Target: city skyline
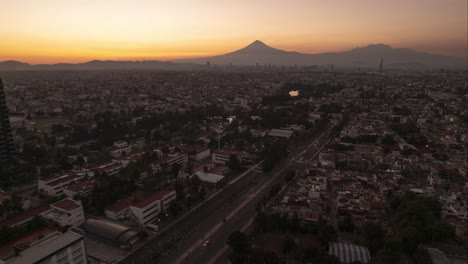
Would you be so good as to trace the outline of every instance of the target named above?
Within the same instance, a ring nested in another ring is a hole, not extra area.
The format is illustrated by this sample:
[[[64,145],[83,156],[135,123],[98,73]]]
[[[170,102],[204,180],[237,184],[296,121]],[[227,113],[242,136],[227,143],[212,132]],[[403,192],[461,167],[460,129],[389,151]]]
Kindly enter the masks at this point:
[[[364,0],[319,2],[298,0],[286,5],[280,1],[257,1],[253,3],[242,1],[223,3],[209,0],[202,3],[178,1],[140,1],[136,4],[129,1],[109,1],[84,1],[65,2],[50,0],[38,2],[25,0],[19,1],[6,0],[2,5],[0,24],[13,26],[0,28],[3,39],[0,45],[0,61],[13,60],[36,64],[65,62],[74,63],[96,59],[105,60],[169,60],[210,56],[227,53],[258,39],[264,41],[277,48],[305,53],[316,53],[347,50],[372,44],[383,43],[399,48],[409,48],[424,52],[467,57],[467,2],[462,0],[436,1],[393,1],[389,4]]]

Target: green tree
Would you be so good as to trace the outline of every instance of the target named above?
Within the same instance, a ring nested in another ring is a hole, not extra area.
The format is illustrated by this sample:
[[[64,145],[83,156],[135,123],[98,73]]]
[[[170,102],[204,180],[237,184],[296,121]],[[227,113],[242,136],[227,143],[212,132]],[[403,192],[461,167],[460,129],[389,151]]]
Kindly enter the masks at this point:
[[[170,212],[173,217],[174,215],[174,217],[178,215],[182,209],[179,203],[180,202],[175,201],[171,203],[169,207],[169,212]]]
[[[78,155],[76,160],[76,164],[80,167],[83,167],[85,164],[85,160],[82,155]]]
[[[283,241],[283,251],[285,254],[289,254],[292,250],[296,248],[297,246],[294,240],[288,237],[287,239]]]
[[[173,165],[172,163],[171,170],[171,174],[174,179],[177,179],[178,177],[178,175],[181,169],[181,165],[178,163],[174,163]]]
[[[240,162],[236,154],[231,154],[227,163],[227,165],[229,168],[230,169],[236,171],[240,169]]]
[[[231,248],[233,252],[233,253],[230,258],[232,263],[245,263],[248,257],[250,245],[247,236],[243,233],[239,231],[238,231],[231,233],[231,234],[228,238],[227,243]]]
[[[279,258],[278,257],[275,253],[271,252],[256,251],[252,251],[249,256],[250,263],[267,264],[279,264],[280,262]]]
[[[25,160],[30,161],[28,162],[33,162],[40,165],[45,164],[48,162],[48,154],[47,150],[43,147],[35,145],[29,143],[25,143],[27,144],[24,144],[22,153]]]
[[[204,186],[203,185],[200,189],[199,194],[201,199],[205,199],[206,195],[206,190]]]
[[[273,197],[278,194],[281,189],[281,185],[278,183],[274,185],[273,185],[270,190],[270,197]]]
[[[363,226],[362,231],[362,244],[368,247],[369,251],[373,255],[384,246],[385,240],[385,233],[382,228],[379,224],[371,223],[367,223]]]
[[[349,216],[347,216],[342,219],[340,219],[339,224],[339,228],[341,231],[348,232],[354,232],[355,228],[355,225],[352,218]]]
[[[166,155],[170,152],[169,148],[166,146],[164,146],[161,151],[162,151],[163,154]]]
[[[427,250],[423,248],[418,248],[412,257],[414,263],[417,264],[431,264],[433,263],[431,258]]]
[[[377,252],[377,254],[375,256],[371,258],[370,264],[391,264],[400,263],[400,254],[399,252],[388,249],[384,249]]]
[[[200,187],[202,182],[201,182],[200,178],[196,175],[195,175],[191,177],[190,181],[190,185],[192,189],[193,190],[198,191],[198,190]]]
[[[144,231],[140,231],[139,233],[138,231],[138,235],[139,239],[143,241],[144,240],[148,237],[148,233]]]
[[[336,242],[338,237],[338,236],[337,232],[333,226],[329,224],[325,224],[319,229],[319,233],[318,233],[321,243],[322,247],[327,248],[328,248],[328,244],[331,242]]]
[[[392,135],[390,134],[385,134],[383,138],[381,139],[381,143],[387,145],[391,145],[395,144],[395,141]]]
[[[177,199],[181,199],[185,196],[184,191],[184,184],[178,180],[175,183],[174,188],[176,192],[176,195]]]

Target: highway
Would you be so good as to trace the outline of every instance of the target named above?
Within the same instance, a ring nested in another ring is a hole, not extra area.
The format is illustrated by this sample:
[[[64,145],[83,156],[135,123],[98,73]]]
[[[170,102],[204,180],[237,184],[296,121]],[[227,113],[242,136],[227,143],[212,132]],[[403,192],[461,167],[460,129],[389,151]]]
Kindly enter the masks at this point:
[[[256,214],[256,206],[264,197],[268,195],[272,186],[277,183],[282,183],[288,169],[294,162],[294,160],[305,154],[311,154],[311,159],[319,152],[320,148],[329,141],[327,136],[328,130],[321,137],[309,144],[297,150],[274,171],[272,175],[268,175],[268,177],[263,177],[255,184],[255,188],[251,188],[240,197],[236,201],[221,209],[195,231],[180,243],[168,257],[164,259],[161,263],[216,263],[218,258],[226,253],[227,249],[226,242],[230,234],[235,231],[245,229],[253,220]],[[202,245],[206,241],[211,241],[206,247]],[[226,222],[222,221],[226,218]]]
[[[140,248],[135,251],[124,259],[121,263],[132,263],[136,264],[143,263],[153,263],[152,258],[153,253],[161,251],[164,242],[169,240],[174,241],[183,241],[188,234],[194,232],[203,223],[220,209],[236,200],[241,193],[252,184],[252,177],[242,177],[233,184],[229,184],[212,197],[211,197],[200,206],[182,217],[178,222],[161,231],[157,236]],[[165,255],[159,258],[164,259]]]
[[[163,231],[148,243],[128,256],[122,263],[215,263],[217,257],[223,255],[227,248],[226,243],[227,238],[232,232],[245,228],[248,223],[252,221],[256,214],[256,205],[263,197],[267,196],[272,185],[283,181],[286,170],[299,158],[310,151],[325,144],[329,141],[331,126],[317,138],[312,138],[297,147],[290,153],[290,157],[279,164],[272,172],[265,174],[258,174],[254,172],[250,172],[236,181],[232,182],[204,204],[186,215],[174,225]],[[178,241],[170,251],[156,260],[151,259],[152,253],[161,249],[163,242],[170,239]],[[211,241],[206,247],[202,245],[206,240]]]

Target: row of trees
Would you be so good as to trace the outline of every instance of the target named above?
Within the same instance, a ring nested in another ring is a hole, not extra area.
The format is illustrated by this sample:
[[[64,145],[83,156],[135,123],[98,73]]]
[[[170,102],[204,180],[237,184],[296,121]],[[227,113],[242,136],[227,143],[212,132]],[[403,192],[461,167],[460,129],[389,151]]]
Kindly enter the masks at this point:
[[[31,164],[25,164],[20,167],[19,166],[12,168],[0,168],[0,189],[6,190],[10,189],[15,186],[19,185],[33,182],[37,178],[37,174],[36,167]]]
[[[419,244],[427,242],[442,242],[453,241],[455,237],[454,229],[442,219],[442,208],[440,202],[434,198],[429,198],[419,197],[413,194],[406,194],[405,196],[392,198],[391,203],[391,208],[393,217],[392,221],[395,231],[393,236],[389,239],[388,244],[390,248],[403,251],[411,255],[415,252]]]
[[[21,198],[16,195],[12,195],[11,199],[4,199],[0,204],[0,220],[2,220],[6,218],[10,215],[12,215],[23,211],[22,205],[21,202]]]
[[[392,232],[388,236],[380,224],[368,223],[357,230],[360,235],[359,239],[359,243],[366,246],[369,250],[374,259],[371,263],[398,263],[402,255],[406,255],[412,258],[415,264],[430,263],[427,252],[419,246],[425,243],[433,243],[450,242],[455,241],[455,233],[453,228],[442,219],[441,206],[439,202],[433,198],[418,197],[413,194],[407,194],[401,197],[394,197],[390,198],[390,209]],[[355,229],[354,224],[348,220],[343,220],[340,224],[341,228],[350,231]]]
[[[291,217],[275,213],[271,214],[260,213],[257,217],[254,224],[254,234],[250,237],[243,233],[238,231],[231,234],[228,239],[227,244],[231,247],[232,251],[229,257],[232,263],[283,263],[278,256],[284,254],[285,258],[297,263],[323,263],[336,264],[340,263],[336,257],[327,255],[327,247],[329,242],[336,241],[338,235],[333,227],[325,223],[311,224],[301,224],[296,214]],[[283,234],[282,248],[282,252],[265,252],[260,248],[254,248],[252,244],[252,237],[268,233]],[[321,240],[321,248],[310,248],[307,249],[299,247],[293,237],[300,234],[308,234]]]
[[[402,197],[389,197],[392,232],[388,235],[381,225],[376,223],[367,223],[357,228],[350,217],[340,220],[339,225],[341,231],[358,233],[359,237],[356,243],[368,247],[373,259],[370,263],[399,263],[402,256],[405,255],[411,258],[415,264],[430,263],[430,258],[426,250],[419,246],[425,243],[438,243],[445,242],[449,243],[455,241],[455,233],[453,228],[443,220],[440,203],[436,199],[415,196],[414,194],[408,193]],[[254,223],[254,235],[269,233],[284,234],[288,236],[298,234],[307,234],[316,236],[320,240],[322,249],[316,252],[310,251],[301,253],[293,241],[285,240],[284,253],[288,258],[291,257],[301,261],[325,261],[322,263],[340,263],[332,258],[323,258],[326,254],[328,243],[337,240],[338,235],[334,227],[326,223],[320,223],[314,224],[301,222],[297,215],[289,216],[285,214],[273,213],[269,214],[259,211]],[[235,263],[241,263],[247,259],[251,260],[255,255],[255,250],[248,246],[250,242],[238,232],[231,236],[228,243],[234,251],[230,258]]]
[[[260,155],[264,162],[263,163],[263,170],[266,172],[271,171],[280,161],[288,156],[288,146],[287,141],[283,140],[276,140],[267,145],[266,144]]]
[[[12,227],[8,226],[5,225],[0,228],[0,246],[2,246],[7,243],[24,235],[36,229],[36,228],[45,224],[45,221],[41,218],[37,216],[36,215],[29,223],[25,225]]]
[[[291,216],[286,215],[288,214],[258,212],[254,224],[254,229],[256,233],[281,233],[304,234],[310,234],[318,236],[320,240],[323,247],[327,248],[329,242],[333,242],[337,240],[338,234],[334,227],[324,222],[314,223],[302,223],[297,214],[297,212]]]
[[[419,129],[417,125],[414,121],[409,121],[403,124],[395,124],[391,126],[393,130],[394,130],[408,143],[417,146],[422,146],[427,145],[428,141],[427,137],[421,134]]]
[[[105,207],[121,198],[126,195],[130,194],[136,190],[135,184],[125,180],[119,177],[111,177],[106,174],[96,175],[96,186],[91,196],[92,203],[91,201],[92,206],[98,213],[102,213]]]

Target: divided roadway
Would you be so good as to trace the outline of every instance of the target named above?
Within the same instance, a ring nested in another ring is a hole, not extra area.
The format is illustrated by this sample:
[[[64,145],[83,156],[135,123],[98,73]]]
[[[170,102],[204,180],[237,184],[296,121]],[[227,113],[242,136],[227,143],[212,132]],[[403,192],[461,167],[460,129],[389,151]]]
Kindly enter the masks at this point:
[[[133,264],[146,263],[208,263],[225,245],[227,236],[234,231],[239,230],[256,214],[255,205],[268,194],[272,185],[283,182],[285,170],[292,164],[293,160],[305,154],[316,142],[321,145],[328,141],[332,125],[317,138],[313,139],[295,148],[290,157],[282,162],[271,172],[263,175],[253,176],[258,174],[249,170],[243,177],[239,176],[197,208],[185,215],[175,223],[162,231],[142,247],[135,250],[121,262]],[[160,251],[164,242],[169,240],[178,241],[166,255],[160,256],[158,260],[151,260],[154,252]],[[212,241],[206,248],[200,245],[206,240]]]

